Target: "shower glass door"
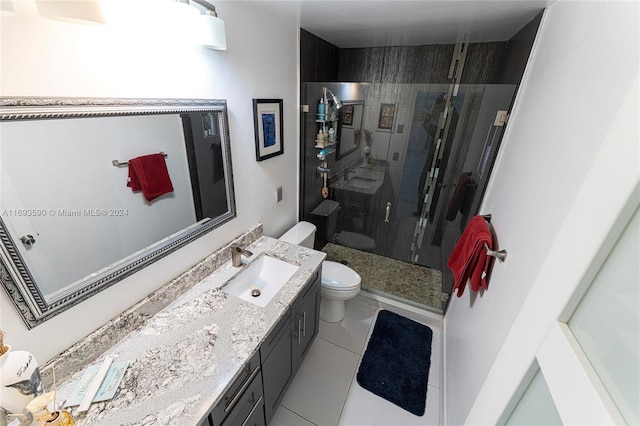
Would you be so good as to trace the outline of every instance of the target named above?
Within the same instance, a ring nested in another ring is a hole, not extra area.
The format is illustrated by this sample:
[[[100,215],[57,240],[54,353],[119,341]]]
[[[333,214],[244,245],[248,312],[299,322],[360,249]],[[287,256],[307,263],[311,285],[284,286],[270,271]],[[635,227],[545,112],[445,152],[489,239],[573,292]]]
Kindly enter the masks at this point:
[[[359,84],[358,95],[364,102],[364,110],[360,148],[348,157],[332,162],[330,197],[341,205],[337,232],[326,247],[329,259],[346,263],[362,275],[362,287],[366,290],[441,313],[452,288],[452,276],[446,265],[449,256],[468,221],[478,210],[504,128],[495,124],[498,111],[510,109],[515,90],[514,85],[459,85],[455,87],[445,84]],[[324,83],[333,90],[340,92],[341,83]]]

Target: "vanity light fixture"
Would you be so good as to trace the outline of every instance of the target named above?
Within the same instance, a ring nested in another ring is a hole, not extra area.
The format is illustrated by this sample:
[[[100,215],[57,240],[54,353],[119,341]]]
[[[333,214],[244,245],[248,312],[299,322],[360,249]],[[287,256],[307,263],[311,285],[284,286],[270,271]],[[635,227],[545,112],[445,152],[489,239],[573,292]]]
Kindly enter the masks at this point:
[[[194,2],[204,7],[205,9],[204,13],[199,16],[196,22],[196,26],[198,34],[199,44],[213,50],[227,50],[225,24],[223,20],[218,17],[215,7],[206,0],[191,0]]]
[[[0,0],[0,13],[4,15],[10,15],[15,14],[15,7],[12,0]]]
[[[43,17],[52,19],[77,23],[95,23],[104,24],[105,22],[103,11],[99,0],[36,0],[35,3],[39,14]]]

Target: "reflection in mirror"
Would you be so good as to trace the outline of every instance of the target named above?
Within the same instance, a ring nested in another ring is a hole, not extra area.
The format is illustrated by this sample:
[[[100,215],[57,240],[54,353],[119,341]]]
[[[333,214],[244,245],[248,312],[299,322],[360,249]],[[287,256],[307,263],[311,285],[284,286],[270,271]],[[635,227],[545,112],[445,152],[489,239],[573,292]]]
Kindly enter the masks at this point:
[[[122,99],[0,98],[0,130],[2,137],[0,156],[2,164],[0,211],[1,271],[2,284],[29,328],[36,325],[137,271],[236,216],[227,119],[226,102],[217,100],[142,100]],[[166,168],[173,189],[149,202],[141,192],[127,186],[131,159],[157,153],[164,153]]]
[[[364,107],[364,101],[343,101],[343,107],[338,110],[340,115],[337,133],[336,159],[340,159],[358,149],[360,145],[362,136],[362,126]]]

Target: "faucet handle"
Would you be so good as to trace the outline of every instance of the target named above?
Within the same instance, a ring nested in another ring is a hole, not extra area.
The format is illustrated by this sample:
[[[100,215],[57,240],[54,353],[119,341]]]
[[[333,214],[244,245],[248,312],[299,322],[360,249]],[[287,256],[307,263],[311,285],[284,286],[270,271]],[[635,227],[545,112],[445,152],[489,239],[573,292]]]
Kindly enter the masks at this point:
[[[243,253],[246,257],[252,256],[252,252],[242,248],[239,244],[234,244],[230,246],[231,252],[232,266],[237,267],[242,266],[242,257]]]

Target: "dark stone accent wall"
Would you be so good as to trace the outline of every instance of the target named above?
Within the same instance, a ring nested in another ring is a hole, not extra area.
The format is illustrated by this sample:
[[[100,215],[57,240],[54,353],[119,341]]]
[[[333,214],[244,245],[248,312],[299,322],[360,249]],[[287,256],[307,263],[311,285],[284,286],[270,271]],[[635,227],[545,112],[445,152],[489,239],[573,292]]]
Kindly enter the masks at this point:
[[[300,29],[300,64],[301,82],[337,81],[338,77],[338,69],[339,53],[340,49],[336,46],[314,35],[303,29]]]
[[[317,72],[316,68],[317,52],[317,37],[314,35],[302,29],[300,31],[300,77],[302,82],[315,81]]]
[[[351,82],[428,84],[449,82],[448,74],[455,45],[425,45],[421,46],[389,47],[383,48],[358,48],[340,49],[340,59],[338,71],[338,81]],[[497,84],[508,43],[506,42],[470,44],[462,77],[462,83],[471,84]]]
[[[508,42],[493,42],[489,43],[473,43],[469,44],[460,83],[463,84],[497,84],[508,45]]]
[[[532,49],[539,26],[542,18],[543,11],[524,27],[509,41],[506,53],[502,71],[499,78],[498,84],[514,84],[519,85],[521,80]]]
[[[300,29],[300,74],[301,78],[300,105],[304,104],[305,95],[304,88],[304,82],[319,82],[338,81],[339,48],[303,29]],[[310,123],[305,123],[309,115],[300,111],[301,126],[300,131],[300,160],[302,167],[300,174],[300,193],[299,216],[301,220],[305,220],[311,209],[322,201],[320,190],[312,191],[315,176],[315,167],[319,164],[316,157],[317,151],[314,147],[304,144],[305,138],[305,128],[313,129],[315,135],[313,116]]]
[[[340,50],[340,57],[338,71],[338,81],[343,82],[378,82],[381,80],[383,64],[384,48],[370,48],[362,49],[344,48]]]

